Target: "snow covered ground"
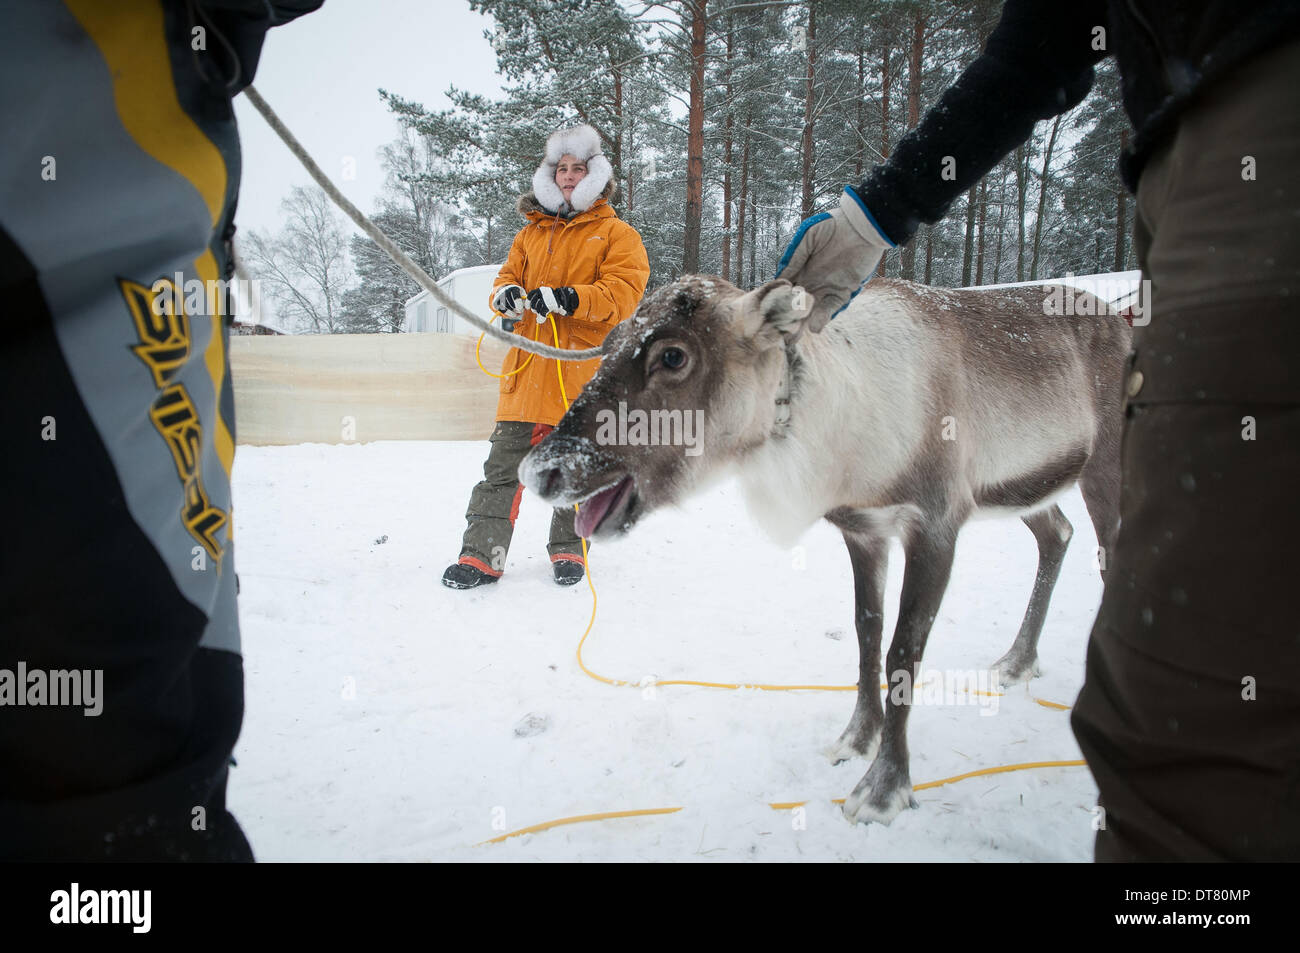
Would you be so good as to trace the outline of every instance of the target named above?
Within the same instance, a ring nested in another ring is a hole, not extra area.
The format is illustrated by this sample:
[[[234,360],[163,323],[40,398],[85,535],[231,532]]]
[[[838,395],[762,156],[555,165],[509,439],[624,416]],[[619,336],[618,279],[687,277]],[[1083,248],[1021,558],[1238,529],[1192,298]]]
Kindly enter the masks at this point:
[[[544,550],[550,511],[526,493],[504,579],[480,590],[448,591],[438,577],[457,554],[469,490],[480,476],[487,442],[389,442],[346,446],[239,447],[235,469],[235,530],[246,675],[246,714],[228,797],[260,860],[387,860],[420,861],[627,860],[1090,861],[1096,788],[1086,767],[1052,768],[980,777],[917,793],[920,810],[906,811],[889,826],[850,826],[830,799],[848,794],[868,767],[861,760],[832,767],[820,753],[844,728],[854,703],[850,692],[777,692],[689,687],[611,687],[582,674],[574,654],[592,610],[588,587],[557,588]],[[646,676],[744,683],[852,684],[857,666],[850,567],[840,535],[826,523],[812,528],[794,551],[770,544],[751,524],[734,485],[726,484],[681,508],[651,515],[621,541],[594,545],[590,561],[600,605],[583,657],[594,672],[637,683]],[[1086,639],[1101,595],[1093,531],[1077,490],[1060,503],[1076,529],[1040,644],[1043,677],[991,702],[915,706],[909,725],[912,782],[917,784],[999,764],[1081,758],[1065,713],[1040,706],[1029,695],[1072,705],[1082,682]],[[961,536],[952,581],[927,647],[926,668],[959,672],[992,665],[1013,640],[1032,586],[1037,553],[1029,530],[1013,519],[970,523]],[[550,820],[587,813],[681,806],[679,813],[564,826],[479,847],[491,837]],[[888,590],[886,640],[893,626],[903,562],[895,545]],[[801,813],[768,805],[806,800]]]

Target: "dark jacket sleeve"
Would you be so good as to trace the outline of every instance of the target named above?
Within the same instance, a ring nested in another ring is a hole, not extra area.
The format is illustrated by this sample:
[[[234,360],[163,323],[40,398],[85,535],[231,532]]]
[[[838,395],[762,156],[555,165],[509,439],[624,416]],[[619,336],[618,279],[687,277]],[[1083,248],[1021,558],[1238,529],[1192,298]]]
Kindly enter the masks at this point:
[[[856,189],[886,235],[898,245],[909,241],[921,223],[936,223],[956,199],[1031,134],[1034,124],[1074,107],[1087,95],[1093,81],[1093,65],[1108,54],[1107,49],[1094,49],[1095,28],[1107,29],[1105,0],[1058,2],[1051,0],[1008,0],[982,54],[957,78],[911,132],[902,138],[885,164],[877,165]]]
[[[182,0],[167,0],[176,15],[186,21],[189,29],[198,26],[215,30],[220,36],[212,40],[214,48],[220,43],[227,55],[220,64],[220,79],[229,85],[231,95],[235,95],[253,82],[267,30],[290,22],[321,7],[325,0],[200,0],[192,5]]]

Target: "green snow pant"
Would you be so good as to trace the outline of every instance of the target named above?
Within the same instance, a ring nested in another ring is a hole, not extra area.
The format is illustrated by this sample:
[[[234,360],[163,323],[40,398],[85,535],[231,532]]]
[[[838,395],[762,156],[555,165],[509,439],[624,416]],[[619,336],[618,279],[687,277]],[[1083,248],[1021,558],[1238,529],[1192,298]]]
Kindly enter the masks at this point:
[[[466,514],[467,522],[459,562],[471,565],[493,576],[500,576],[503,572],[523,491],[517,475],[519,464],[528,451],[554,429],[551,425],[511,421],[498,421],[490,438],[491,448],[484,466],[484,479],[474,487]],[[552,562],[567,560],[583,562],[583,547],[574,527],[575,512],[571,506],[555,508],[551,522],[548,551]]]
[[[1184,116],[1171,143],[1151,160],[1140,179],[1135,232],[1142,274],[1153,282],[1149,314],[1136,321],[1122,449],[1121,530],[1107,569],[1104,597],[1088,646],[1085,682],[1072,716],[1072,726],[1100,789],[1097,861],[1300,861],[1300,630],[1291,593],[1300,518],[1294,495],[1300,470],[1300,378],[1290,366],[1300,352],[1300,84],[1300,44],[1291,43],[1259,58],[1210,92]]]

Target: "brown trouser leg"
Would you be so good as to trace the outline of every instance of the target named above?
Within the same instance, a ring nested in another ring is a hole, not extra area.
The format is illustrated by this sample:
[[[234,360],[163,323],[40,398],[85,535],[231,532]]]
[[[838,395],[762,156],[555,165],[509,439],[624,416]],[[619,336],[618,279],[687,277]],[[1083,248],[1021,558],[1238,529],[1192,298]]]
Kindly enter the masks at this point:
[[[466,515],[467,524],[459,560],[498,577],[503,572],[523,491],[517,475],[519,464],[530,449],[554,428],[547,425],[510,421],[499,421],[490,438],[490,453],[484,465],[484,478],[473,489]],[[551,522],[548,552],[553,560],[566,557],[582,561],[582,545],[574,530],[574,513],[572,507],[556,508]]]
[[[1289,368],[1300,348],[1300,43],[1261,57],[1208,95],[1184,118],[1174,139],[1145,169],[1139,186],[1136,234],[1140,264],[1154,286],[1148,325],[1136,329],[1124,429],[1121,529],[1108,569],[1102,605],[1089,643],[1085,681],[1071,723],[1099,787],[1105,823],[1096,840],[1096,860],[1300,860],[1300,629],[1290,591],[1300,522],[1295,496],[1300,467],[1300,374]]]

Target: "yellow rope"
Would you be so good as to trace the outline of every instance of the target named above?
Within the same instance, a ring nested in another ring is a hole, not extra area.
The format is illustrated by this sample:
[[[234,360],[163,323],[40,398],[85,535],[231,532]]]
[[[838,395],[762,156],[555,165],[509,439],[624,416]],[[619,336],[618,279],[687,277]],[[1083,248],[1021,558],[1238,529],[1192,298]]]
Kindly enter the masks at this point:
[[[587,542],[585,537],[579,537],[582,546],[585,575],[592,597],[592,612],[582,638],[584,642],[590,632],[595,620],[597,607],[597,597],[590,568]],[[560,390],[566,413],[570,406],[562,375],[561,363],[557,358],[555,363]],[[558,332],[554,319],[553,313],[548,312],[547,317],[552,331],[554,346],[558,348]],[[574,503],[575,519],[579,509],[578,505]],[[579,663],[581,666],[581,640],[579,646]]]
[[[513,837],[539,832],[566,825],[632,817],[670,814],[684,810],[680,806],[674,807],[594,813],[561,818],[536,824],[503,834],[480,843],[474,846],[483,846],[502,842]],[[915,785],[912,791],[920,791],[941,786],[979,776],[1032,769],[1085,766],[1086,762],[1079,760],[1066,761],[1050,761],[1023,763],[982,769],[938,780]],[[808,801],[770,802],[768,806],[775,810],[788,810],[807,805]],[[843,805],[846,798],[836,798],[831,803]]]
[[[1083,766],[1087,764],[1083,760],[1053,761],[1032,762],[992,767],[969,772],[951,777],[914,786],[913,790],[918,791],[936,787],[978,776],[1032,769],[1054,767],[1066,767]]]
[[[1084,760],[1059,760],[1055,761],[1029,762],[981,769],[946,778],[915,785],[911,789],[915,792],[942,786],[975,777],[1024,770],[1054,767],[1066,767],[1087,766]],[[796,801],[794,802],[770,802],[769,806],[776,810],[788,810],[805,805],[808,801]],[[845,798],[832,799],[832,803],[841,804],[845,803]]]
[[[628,817],[669,814],[681,811],[682,807],[661,808],[588,814],[558,819],[541,823],[503,834],[480,843],[475,846],[499,843],[509,838],[537,832],[565,825]]]
[[[478,365],[484,373],[492,377],[500,379],[509,377],[519,373],[528,366],[535,355],[530,353],[527,360],[518,368],[514,371],[504,374],[497,374],[487,370],[483,364],[480,355],[482,342],[486,332],[482,332],[479,337],[476,346],[476,350],[475,354]],[[496,319],[499,315],[495,312],[488,322],[490,326]]]

